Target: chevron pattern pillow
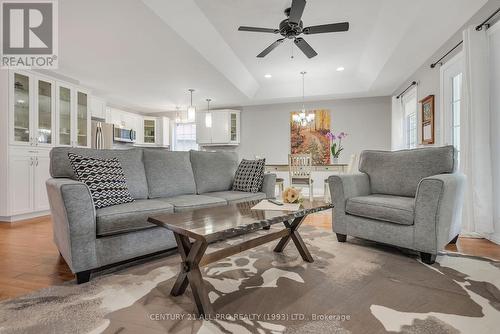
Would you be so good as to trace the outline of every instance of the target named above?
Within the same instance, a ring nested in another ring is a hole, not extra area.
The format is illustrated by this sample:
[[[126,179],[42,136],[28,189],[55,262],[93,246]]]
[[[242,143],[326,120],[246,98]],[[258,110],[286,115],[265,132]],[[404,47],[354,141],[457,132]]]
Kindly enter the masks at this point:
[[[74,171],[78,181],[85,183],[89,189],[96,209],[114,205],[132,202],[134,201],[128,189],[125,176],[120,162],[117,158],[107,159],[102,159],[98,158],[81,156],[70,152],[68,154],[69,160]]]
[[[240,163],[235,174],[232,190],[248,192],[256,193],[261,189],[263,184],[264,176],[265,159],[249,160],[243,159]]]

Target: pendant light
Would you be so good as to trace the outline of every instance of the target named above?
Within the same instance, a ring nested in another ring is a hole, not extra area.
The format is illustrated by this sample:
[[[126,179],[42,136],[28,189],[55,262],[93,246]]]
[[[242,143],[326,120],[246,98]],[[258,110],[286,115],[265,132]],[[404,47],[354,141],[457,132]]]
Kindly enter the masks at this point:
[[[187,121],[190,122],[194,122],[195,120],[196,114],[196,110],[194,106],[193,105],[193,92],[196,90],[192,89],[187,90],[190,92],[190,105],[187,109]]]
[[[179,109],[181,108],[178,106],[176,106],[175,122],[176,123],[181,123],[182,121],[181,115]]]
[[[297,114],[293,114],[293,121],[294,121],[304,127],[313,122],[315,118],[315,114],[313,113],[306,114],[305,101],[305,74],[308,72],[303,71],[299,73],[302,75],[302,107],[301,111]]]
[[[205,125],[207,128],[211,128],[212,126],[212,113],[210,111],[210,103],[211,99],[207,98],[209,99],[206,99],[207,103],[207,112],[205,116]]]

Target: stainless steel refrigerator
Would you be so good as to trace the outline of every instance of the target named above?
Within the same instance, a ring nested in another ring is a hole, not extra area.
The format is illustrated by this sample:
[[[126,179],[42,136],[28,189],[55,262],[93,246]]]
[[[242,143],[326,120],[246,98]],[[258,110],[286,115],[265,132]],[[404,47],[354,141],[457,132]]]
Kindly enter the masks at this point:
[[[92,138],[92,142],[91,147],[97,149],[113,149],[113,124],[106,123],[98,120],[92,120],[91,129]]]

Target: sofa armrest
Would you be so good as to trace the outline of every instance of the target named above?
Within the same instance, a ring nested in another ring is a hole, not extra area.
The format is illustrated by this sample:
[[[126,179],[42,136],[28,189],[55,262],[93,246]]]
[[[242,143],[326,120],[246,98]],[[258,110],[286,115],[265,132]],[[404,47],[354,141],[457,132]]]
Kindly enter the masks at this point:
[[[266,194],[266,198],[275,198],[275,192],[276,178],[276,174],[266,173],[268,174],[264,174],[264,179],[263,184],[261,190],[263,192]]]
[[[415,202],[415,231],[414,239],[415,249],[424,252],[435,254],[444,248],[444,246],[460,233],[464,192],[465,186],[465,175],[458,173],[451,174],[442,174],[429,177],[422,179],[418,185]]]
[[[96,217],[94,205],[89,189],[84,183],[66,178],[51,178],[46,181],[46,185],[53,223],[53,228],[54,240],[60,252],[73,272],[75,273],[91,269],[97,267],[96,248]]]
[[[329,187],[332,201],[334,208],[332,212],[333,217],[333,222],[332,226],[334,232],[342,234],[347,234],[347,226],[345,208],[347,199],[354,197],[369,195],[370,193],[370,183],[369,176],[365,173],[356,173],[354,174],[345,174],[333,175],[328,178]]]

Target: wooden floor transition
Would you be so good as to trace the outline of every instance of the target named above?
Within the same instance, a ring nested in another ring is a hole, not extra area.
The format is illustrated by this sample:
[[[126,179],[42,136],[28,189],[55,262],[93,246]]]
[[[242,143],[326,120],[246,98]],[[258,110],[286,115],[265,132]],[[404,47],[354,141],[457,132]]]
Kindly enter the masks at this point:
[[[60,256],[57,249],[52,240],[52,224],[50,216],[37,218],[13,223],[0,223],[0,300],[16,297],[48,286],[61,284],[66,281],[73,280],[74,276],[64,261]],[[477,256],[482,256],[494,259],[500,260],[500,246],[483,239],[459,238],[457,245],[448,245],[446,250]],[[329,230],[331,230],[331,213],[328,211],[308,216],[306,223]]]

